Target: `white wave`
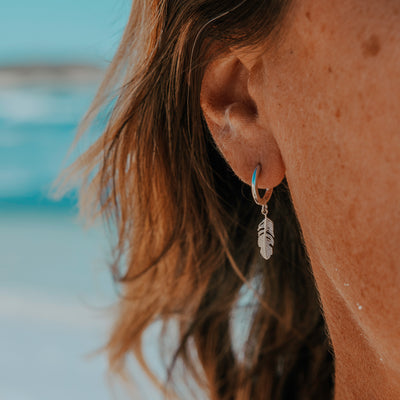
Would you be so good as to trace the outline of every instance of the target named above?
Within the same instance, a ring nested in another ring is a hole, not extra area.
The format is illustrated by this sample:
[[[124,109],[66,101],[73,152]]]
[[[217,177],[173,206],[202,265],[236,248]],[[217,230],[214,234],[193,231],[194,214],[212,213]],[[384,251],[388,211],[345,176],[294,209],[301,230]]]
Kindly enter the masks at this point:
[[[0,118],[11,123],[78,123],[89,104],[94,90],[88,89],[82,93],[82,91],[70,89],[66,96],[60,96],[50,88],[42,88],[12,88],[0,90]]]
[[[19,89],[10,90],[2,91],[0,95],[0,117],[21,121],[20,122],[35,120],[41,120],[47,116],[52,107],[50,102],[46,98],[40,97],[30,92]]]

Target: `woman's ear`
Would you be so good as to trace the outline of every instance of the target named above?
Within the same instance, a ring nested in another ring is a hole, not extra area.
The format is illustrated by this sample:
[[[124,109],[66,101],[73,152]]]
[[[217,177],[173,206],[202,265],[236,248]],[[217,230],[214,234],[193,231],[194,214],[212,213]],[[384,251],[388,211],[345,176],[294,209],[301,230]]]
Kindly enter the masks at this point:
[[[249,83],[254,63],[247,60],[230,52],[213,61],[206,69],[202,83],[200,100],[203,113],[210,131],[216,144],[230,166],[241,180],[249,184],[255,167],[260,163],[262,167],[258,185],[262,188],[273,188],[281,182],[285,174],[285,169],[279,148],[271,131],[265,122],[260,120],[258,110],[259,105],[249,93]],[[261,92],[263,87],[258,87]],[[260,71],[256,71],[259,77]]]

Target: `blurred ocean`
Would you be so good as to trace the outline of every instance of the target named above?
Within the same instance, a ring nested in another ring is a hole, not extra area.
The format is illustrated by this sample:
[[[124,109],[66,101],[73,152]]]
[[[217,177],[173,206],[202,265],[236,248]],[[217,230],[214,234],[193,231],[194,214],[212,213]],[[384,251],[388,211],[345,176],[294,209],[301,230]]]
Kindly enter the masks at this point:
[[[0,0],[0,61],[1,65],[18,63],[27,64],[40,63],[55,64],[76,62],[85,63],[105,64],[112,58],[128,16],[131,4],[130,0],[35,0]]]
[[[106,342],[115,310],[113,306],[116,298],[110,274],[107,268],[108,242],[101,226],[85,231],[76,219],[76,197],[73,193],[57,203],[48,195],[51,185],[63,166],[66,154],[75,135],[77,126],[93,97],[107,63],[111,59],[129,12],[130,2],[126,0],[68,0],[22,0],[10,1],[0,0],[0,96],[0,400],[60,400],[67,399],[104,400],[114,398],[106,379],[107,366],[104,355],[88,357]],[[159,397],[145,386],[130,399],[155,399]],[[119,398],[126,398],[120,393]]]
[[[69,201],[55,203],[49,199],[48,193],[52,182],[60,171],[67,152],[75,135],[77,124],[90,103],[96,88],[95,84],[71,84],[67,85],[39,83],[33,84],[29,82],[23,85],[16,85],[0,88],[0,206],[23,206],[70,208],[74,205]]]
[[[40,83],[6,86],[0,87],[0,355],[0,399],[8,400],[93,399],[110,399],[104,376],[106,368],[104,356],[86,360],[86,356],[105,343],[112,318],[109,307],[115,298],[106,264],[108,246],[103,232],[100,228],[84,231],[76,219],[76,198],[72,195],[60,202],[54,202],[49,195],[50,186],[60,170],[80,119],[90,102],[96,86],[92,83],[85,85],[48,85]]]

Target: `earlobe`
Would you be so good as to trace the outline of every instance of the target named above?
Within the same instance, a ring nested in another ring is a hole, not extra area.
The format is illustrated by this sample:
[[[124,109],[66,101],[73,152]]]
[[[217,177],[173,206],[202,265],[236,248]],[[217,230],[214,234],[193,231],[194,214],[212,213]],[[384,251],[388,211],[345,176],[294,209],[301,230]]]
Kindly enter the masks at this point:
[[[212,62],[206,69],[202,83],[201,94],[201,107],[209,129],[217,146],[233,170],[241,180],[250,185],[253,172],[258,163],[262,165],[262,172],[259,178],[260,187],[274,188],[283,180],[285,173],[285,167],[277,144],[273,135],[266,122],[259,119],[257,102],[249,95],[248,85],[251,70],[232,52]]]

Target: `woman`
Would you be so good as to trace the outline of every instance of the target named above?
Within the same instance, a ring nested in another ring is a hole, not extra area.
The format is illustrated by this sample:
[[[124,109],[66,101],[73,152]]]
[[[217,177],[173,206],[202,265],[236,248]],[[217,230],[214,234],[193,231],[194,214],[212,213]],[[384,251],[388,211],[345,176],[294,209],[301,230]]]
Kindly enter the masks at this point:
[[[178,322],[179,344],[169,371],[170,382],[176,361],[182,361],[210,399],[400,399],[400,343],[399,260],[400,136],[400,2],[393,0],[348,1],[312,0],[164,0],[136,0],[121,44],[83,129],[110,103],[113,108],[103,135],[76,164],[86,177],[83,198],[89,209],[113,214],[119,231],[114,271],[125,292],[120,304],[120,316],[108,345],[112,367],[121,369],[125,355],[132,350],[140,357],[142,332],[156,319]],[[259,244],[274,255],[264,261],[257,246],[257,226],[263,219],[261,207],[253,202],[249,189],[253,175],[256,201],[259,188],[269,188],[265,196],[275,232],[268,226],[260,233]],[[236,310],[242,303],[245,288],[254,300],[241,349],[233,339]],[[109,94],[114,87],[121,87],[113,102]],[[126,267],[123,273],[118,268],[123,255]]]

